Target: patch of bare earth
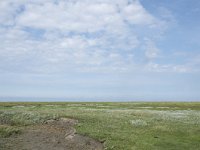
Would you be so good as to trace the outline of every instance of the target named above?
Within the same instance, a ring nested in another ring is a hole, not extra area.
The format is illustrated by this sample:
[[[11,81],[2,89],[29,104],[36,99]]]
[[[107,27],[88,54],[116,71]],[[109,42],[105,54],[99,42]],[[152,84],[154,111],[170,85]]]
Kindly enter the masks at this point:
[[[28,127],[19,135],[14,135],[8,138],[4,138],[0,139],[0,145],[1,143],[0,149],[7,150],[103,150],[103,144],[89,137],[84,136],[77,134],[76,135],[76,131],[73,127],[77,122],[76,120],[64,118],[59,119],[61,120],[50,120],[45,123],[46,124],[29,127]]]

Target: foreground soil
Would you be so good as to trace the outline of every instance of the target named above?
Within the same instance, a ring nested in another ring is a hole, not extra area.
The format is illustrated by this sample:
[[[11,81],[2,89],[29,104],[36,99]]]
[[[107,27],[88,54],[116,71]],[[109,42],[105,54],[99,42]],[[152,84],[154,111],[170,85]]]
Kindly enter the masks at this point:
[[[58,120],[50,120],[45,123],[45,124],[34,126],[28,127],[22,131],[22,133],[18,135],[13,135],[7,138],[1,138],[0,141],[0,149],[5,150],[103,150],[103,144],[100,142],[88,137],[77,134],[76,135],[76,131],[73,127],[77,122],[76,120],[64,118],[62,118]]]

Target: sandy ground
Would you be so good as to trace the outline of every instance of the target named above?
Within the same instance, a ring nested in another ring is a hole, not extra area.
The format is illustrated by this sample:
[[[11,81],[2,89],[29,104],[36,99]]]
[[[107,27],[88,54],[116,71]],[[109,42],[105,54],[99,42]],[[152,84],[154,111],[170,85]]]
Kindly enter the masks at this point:
[[[1,138],[0,141],[0,149],[3,150],[103,150],[103,144],[91,138],[77,134],[76,133],[75,129],[73,127],[77,122],[76,120],[64,118],[59,119],[61,120],[50,120],[45,123],[46,124],[28,127],[24,130],[23,130],[21,134],[17,135],[14,135],[8,138]]]

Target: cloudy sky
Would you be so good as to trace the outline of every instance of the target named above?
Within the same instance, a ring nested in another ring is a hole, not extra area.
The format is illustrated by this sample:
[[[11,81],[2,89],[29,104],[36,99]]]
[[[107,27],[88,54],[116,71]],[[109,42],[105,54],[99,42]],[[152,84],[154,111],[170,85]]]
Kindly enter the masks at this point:
[[[0,97],[37,97],[58,98],[96,99],[109,100],[200,100],[200,0],[177,0],[173,1],[165,0],[0,0]]]

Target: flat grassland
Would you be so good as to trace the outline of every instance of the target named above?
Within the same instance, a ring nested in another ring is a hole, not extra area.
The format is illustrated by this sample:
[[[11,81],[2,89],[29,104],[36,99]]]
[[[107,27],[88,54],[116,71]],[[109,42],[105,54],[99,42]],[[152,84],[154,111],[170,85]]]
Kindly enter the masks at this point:
[[[25,128],[32,126],[36,126],[50,120],[59,120],[59,118],[68,118],[78,120],[78,123],[74,126],[77,134],[89,137],[101,142],[106,150],[200,150],[200,102],[123,102],[125,103],[117,102],[39,102],[30,102],[0,103],[0,104],[0,139],[8,139],[13,136],[17,136],[21,134]],[[0,147],[0,149],[4,147]]]

